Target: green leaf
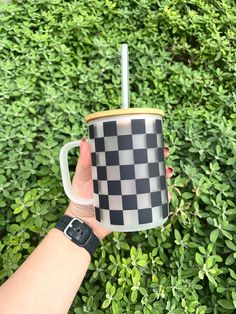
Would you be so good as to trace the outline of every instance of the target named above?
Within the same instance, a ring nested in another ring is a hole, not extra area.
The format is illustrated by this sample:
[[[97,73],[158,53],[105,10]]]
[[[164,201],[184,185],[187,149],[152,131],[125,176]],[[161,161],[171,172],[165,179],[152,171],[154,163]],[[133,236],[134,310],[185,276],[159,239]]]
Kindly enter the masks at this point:
[[[93,277],[95,280],[97,278],[99,274],[98,271],[97,271],[93,272],[92,278]]]
[[[228,224],[228,225],[224,227],[225,230],[230,231],[236,232],[236,226],[232,224]]]
[[[210,282],[216,287],[217,287],[217,283],[214,278],[213,276],[208,273],[209,274],[206,274]]]
[[[212,268],[210,269],[209,270],[209,274],[213,275],[214,277],[217,276],[223,272],[223,271],[217,268]]]
[[[22,206],[16,207],[14,210],[14,214],[19,214],[24,208],[23,204]]]
[[[141,265],[141,267],[146,265],[147,264],[147,260],[145,259],[140,259],[142,260],[138,260],[137,263],[140,267]]]
[[[226,240],[225,242],[227,246],[227,247],[236,252],[236,246],[232,241]]]
[[[180,233],[176,228],[174,231],[175,237],[175,238],[179,243],[181,241],[181,237]]]
[[[142,287],[139,287],[139,290],[142,295],[146,295],[147,293],[146,289]]]
[[[116,301],[112,301],[112,313],[117,314],[121,313],[119,311],[118,303],[117,305]]]
[[[10,227],[11,232],[14,234],[20,231],[20,226],[16,224],[12,224]]]
[[[226,163],[228,165],[235,165],[236,163],[236,158],[229,158]]]
[[[213,257],[207,257],[206,262],[206,267],[209,269],[213,266],[215,262],[215,258]]]
[[[22,218],[25,220],[28,216],[29,215],[29,211],[28,210],[24,210],[22,214]]]
[[[232,297],[235,302],[236,300],[236,292],[234,291],[232,291]]]
[[[111,282],[109,280],[106,284],[106,293],[111,294],[112,286]]]
[[[182,195],[183,199],[189,199],[193,198],[194,194],[190,192],[184,192]]]
[[[210,235],[210,241],[212,242],[216,242],[217,238],[218,240],[219,232],[220,232],[219,229],[216,229],[212,231]]]
[[[132,245],[130,252],[130,254],[131,258],[135,258],[137,253],[136,252],[136,248],[133,246]]]
[[[235,260],[234,254],[233,253],[229,255],[226,259],[225,264],[228,266],[234,264]]]
[[[111,300],[107,299],[103,301],[105,302],[102,303],[102,307],[103,309],[108,307],[110,304]]]
[[[223,293],[226,289],[223,287],[218,287],[217,290],[218,293]]]
[[[118,288],[116,291],[115,296],[114,294],[114,299],[117,301],[121,300],[123,297],[123,293],[121,288]]]
[[[236,274],[233,270],[229,268],[229,271],[232,278],[236,280]]]
[[[231,234],[230,232],[229,234],[229,232],[225,230],[221,230],[223,235],[229,239],[230,240],[234,239],[233,238]]]
[[[87,305],[89,309],[91,309],[94,302],[94,300],[93,296],[90,296],[87,301]]]
[[[181,176],[177,176],[174,180],[174,185],[178,187],[183,187],[185,183],[186,179],[184,178],[179,177]]]
[[[202,256],[203,255],[201,255],[198,253],[196,253],[195,258],[196,261],[199,266],[203,266],[204,262],[204,260]]]
[[[201,279],[205,278],[204,277],[204,271],[202,270],[201,269],[198,273],[198,277]]]
[[[182,270],[182,276],[183,278],[188,277],[190,277],[196,275],[198,273],[198,269],[196,268],[190,268]]]
[[[198,246],[199,251],[204,255],[205,253],[206,255],[206,249],[202,246]]]
[[[131,300],[133,303],[136,302],[137,298],[137,290],[132,290],[131,295]]]
[[[121,242],[120,244],[120,248],[124,250],[128,250],[126,251],[130,250],[130,248],[129,244],[125,242]]]
[[[230,310],[235,309],[235,308],[232,302],[226,299],[220,299],[222,300],[218,300],[218,302],[222,308],[223,307],[225,309],[226,309]]]
[[[116,261],[113,255],[109,255],[110,262],[111,261],[114,265],[116,262]]]
[[[115,293],[116,289],[117,288],[113,285],[110,292],[110,293],[112,297]]]
[[[208,205],[212,203],[211,202],[209,198],[210,197],[208,197],[205,195],[200,195],[201,200],[206,204]]]
[[[133,268],[132,271],[132,279],[134,284],[138,284],[140,280],[141,275],[139,270],[137,268]]]

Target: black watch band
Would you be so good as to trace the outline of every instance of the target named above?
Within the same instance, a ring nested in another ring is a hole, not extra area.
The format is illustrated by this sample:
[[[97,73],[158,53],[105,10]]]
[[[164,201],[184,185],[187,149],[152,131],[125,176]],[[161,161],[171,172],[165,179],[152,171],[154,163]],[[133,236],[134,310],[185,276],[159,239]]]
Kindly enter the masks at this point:
[[[92,255],[98,246],[99,246],[100,242],[99,238],[95,235],[92,229],[85,223],[78,218],[74,218],[67,215],[64,215],[57,223],[55,227],[56,228],[64,232],[65,235],[73,242],[79,246],[83,247]]]

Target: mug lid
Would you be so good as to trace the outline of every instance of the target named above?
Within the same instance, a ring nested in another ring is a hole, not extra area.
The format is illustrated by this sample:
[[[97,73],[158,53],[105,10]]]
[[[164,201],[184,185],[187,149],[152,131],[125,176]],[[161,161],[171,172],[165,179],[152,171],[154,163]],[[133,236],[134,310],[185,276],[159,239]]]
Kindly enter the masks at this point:
[[[120,115],[135,114],[152,114],[164,116],[164,112],[162,110],[153,108],[128,108],[126,109],[119,109],[102,111],[90,114],[85,119],[86,122],[88,122],[92,120],[104,117]]]

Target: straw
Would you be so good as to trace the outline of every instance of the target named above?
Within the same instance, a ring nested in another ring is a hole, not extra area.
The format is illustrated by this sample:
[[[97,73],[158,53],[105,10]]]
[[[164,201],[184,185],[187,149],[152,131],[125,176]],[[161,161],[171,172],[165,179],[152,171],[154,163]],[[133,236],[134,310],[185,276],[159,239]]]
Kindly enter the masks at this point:
[[[129,108],[129,70],[128,51],[128,45],[126,44],[122,44],[121,66],[122,74],[122,108],[125,109]]]

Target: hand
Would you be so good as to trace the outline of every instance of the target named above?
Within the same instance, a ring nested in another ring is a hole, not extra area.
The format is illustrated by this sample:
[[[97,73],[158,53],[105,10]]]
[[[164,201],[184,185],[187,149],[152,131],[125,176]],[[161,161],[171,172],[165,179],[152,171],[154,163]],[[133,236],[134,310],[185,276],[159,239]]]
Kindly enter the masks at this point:
[[[90,148],[88,143],[83,139],[80,146],[80,155],[79,159],[77,163],[75,174],[72,181],[72,187],[74,192],[79,196],[86,199],[86,198],[91,199],[93,198],[93,189],[91,161]],[[95,216],[95,211],[93,205],[80,205],[73,203],[71,200],[65,214],[67,215],[78,218],[90,226],[93,230],[93,231],[99,238],[101,240],[107,235],[111,233],[112,231],[108,229],[101,227],[97,222]]]
[[[92,176],[91,161],[90,148],[88,143],[83,139],[80,146],[80,156],[76,167],[76,171],[72,182],[72,186],[75,193],[84,198],[92,199],[93,195],[93,187]],[[69,205],[65,213],[67,215],[78,218],[88,224],[93,230],[96,235],[101,239],[112,232],[111,230],[101,227],[96,221],[94,208],[92,205],[84,206],[76,204],[70,201]],[[173,175],[173,168],[169,167],[166,167],[166,177],[169,178]],[[169,155],[169,151],[168,147],[165,147],[164,154],[166,159]],[[171,198],[170,192],[168,193],[169,201]]]

